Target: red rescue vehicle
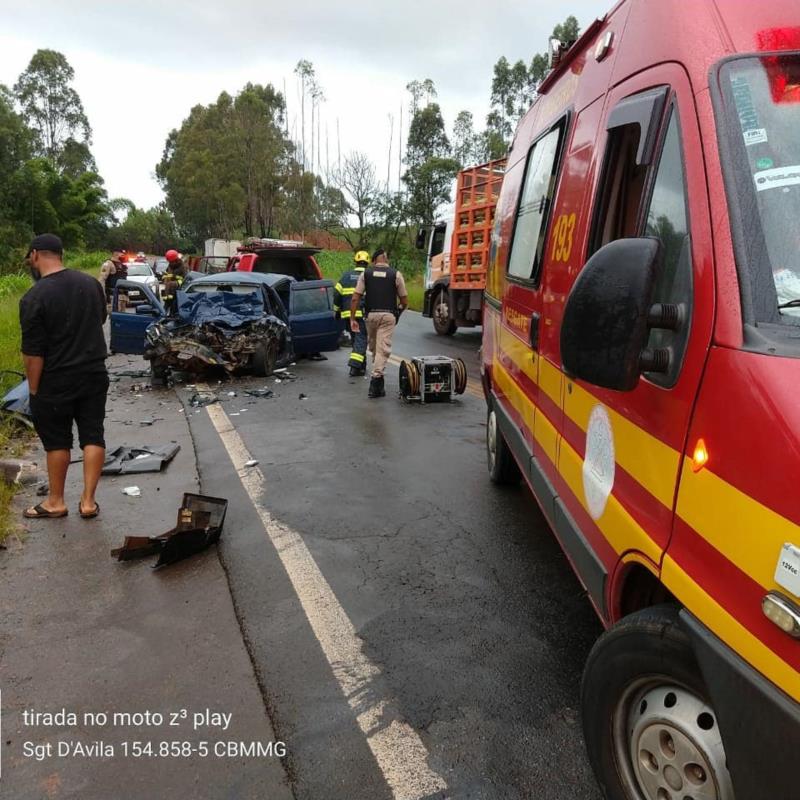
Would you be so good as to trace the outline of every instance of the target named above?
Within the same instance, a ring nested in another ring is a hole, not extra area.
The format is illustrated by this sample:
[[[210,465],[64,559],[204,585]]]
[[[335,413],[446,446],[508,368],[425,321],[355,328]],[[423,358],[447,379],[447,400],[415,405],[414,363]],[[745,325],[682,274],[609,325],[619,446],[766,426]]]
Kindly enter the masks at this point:
[[[606,798],[617,800],[787,800],[800,797],[800,777],[794,771],[800,750],[800,114],[800,6],[796,0],[622,0],[561,57],[514,136],[496,214],[484,307],[482,375],[488,406],[487,445],[490,474],[495,482],[526,480],[607,629],[588,658],[582,689],[582,715],[588,754]]]

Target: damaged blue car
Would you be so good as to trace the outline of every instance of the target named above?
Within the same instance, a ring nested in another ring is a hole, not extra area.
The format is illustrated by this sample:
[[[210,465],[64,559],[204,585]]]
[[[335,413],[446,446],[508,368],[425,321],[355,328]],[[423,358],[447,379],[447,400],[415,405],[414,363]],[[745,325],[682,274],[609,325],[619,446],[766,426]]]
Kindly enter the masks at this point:
[[[168,316],[160,299],[146,287],[121,280],[116,284],[111,316],[111,352],[143,355],[150,362],[154,382],[164,381],[170,369],[196,374],[216,367],[232,374],[247,371],[263,376],[299,357],[337,349],[339,332],[334,307],[333,282],[328,280],[300,281],[286,275],[232,272],[195,278],[177,293],[176,312]],[[144,294],[145,303],[131,304],[122,299],[133,288]]]

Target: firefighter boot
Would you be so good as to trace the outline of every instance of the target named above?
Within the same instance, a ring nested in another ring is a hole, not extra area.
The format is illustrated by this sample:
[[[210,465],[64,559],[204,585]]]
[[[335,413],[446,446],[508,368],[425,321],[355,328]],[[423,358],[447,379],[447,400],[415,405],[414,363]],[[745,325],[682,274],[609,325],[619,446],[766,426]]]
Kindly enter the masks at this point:
[[[384,381],[383,375],[380,377],[375,377],[371,378],[368,394],[368,398],[379,398],[385,396]]]
[[[349,373],[350,377],[360,377],[365,375],[366,369],[363,367],[350,366]]]

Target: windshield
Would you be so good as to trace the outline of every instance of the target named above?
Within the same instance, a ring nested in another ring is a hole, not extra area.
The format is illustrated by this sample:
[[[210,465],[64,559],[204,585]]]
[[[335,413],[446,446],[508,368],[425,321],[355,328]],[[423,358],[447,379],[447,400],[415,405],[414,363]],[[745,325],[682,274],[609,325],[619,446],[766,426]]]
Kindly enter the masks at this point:
[[[127,269],[128,276],[148,276],[152,275],[151,269],[147,264],[137,263],[129,263]]]
[[[720,72],[725,127],[731,156],[728,166],[734,173],[728,188],[737,195],[730,200],[741,227],[741,252],[748,263],[739,267],[748,280],[749,304],[745,302],[746,314],[754,322],[800,326],[800,135],[800,53],[742,58],[724,63]],[[787,306],[796,301],[795,307]]]
[[[250,294],[258,291],[258,287],[251,285],[233,284],[229,284],[191,283],[187,291],[192,292],[214,293],[221,292],[226,292],[236,294]]]

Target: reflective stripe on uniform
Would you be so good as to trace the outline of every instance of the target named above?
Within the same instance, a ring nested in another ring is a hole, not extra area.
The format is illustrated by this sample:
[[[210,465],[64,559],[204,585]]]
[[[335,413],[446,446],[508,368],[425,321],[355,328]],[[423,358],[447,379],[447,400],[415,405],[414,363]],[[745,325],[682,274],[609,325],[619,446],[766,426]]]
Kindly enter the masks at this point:
[[[351,316],[351,312],[348,308],[347,310],[342,310],[340,314],[341,319],[349,319]],[[363,318],[363,312],[361,309],[357,309],[355,316],[357,318]]]
[[[350,353],[350,360],[355,361],[359,363],[364,363],[366,359],[365,360],[365,356],[355,352]]]
[[[355,287],[344,287],[337,290],[344,296],[352,296],[355,292]]]

